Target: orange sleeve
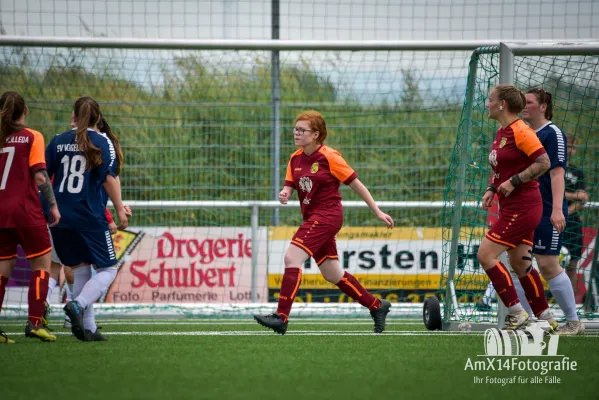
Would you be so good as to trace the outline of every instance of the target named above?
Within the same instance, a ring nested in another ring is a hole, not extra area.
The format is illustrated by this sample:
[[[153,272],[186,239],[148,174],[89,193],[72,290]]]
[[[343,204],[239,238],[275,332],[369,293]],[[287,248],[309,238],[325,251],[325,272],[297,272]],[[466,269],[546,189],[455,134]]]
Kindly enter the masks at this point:
[[[45,150],[45,145],[43,136],[40,132],[29,129],[27,130],[32,134],[33,140],[30,151],[29,158],[29,166],[32,171],[36,171],[42,169],[46,169]]]
[[[302,152],[299,150],[292,154],[288,163],[286,173],[284,184],[284,186],[288,186],[296,189],[296,185],[293,178],[292,171],[292,163],[294,156],[298,155]]]
[[[295,188],[295,183],[293,179],[291,167],[291,160],[290,160],[287,166],[287,169],[285,179],[284,186],[287,186]]]
[[[291,159],[288,163],[287,168],[285,179],[287,181],[293,182],[293,178],[291,168]]]
[[[346,162],[342,157],[340,153],[334,150],[330,149],[326,149],[324,153],[327,158],[332,175],[337,179],[347,185],[357,178],[357,174],[355,172]]]
[[[529,127],[523,124],[525,122],[520,122],[513,127],[515,143],[518,148],[529,156],[529,157],[534,156],[534,158],[545,152],[543,146],[537,136],[535,132]]]

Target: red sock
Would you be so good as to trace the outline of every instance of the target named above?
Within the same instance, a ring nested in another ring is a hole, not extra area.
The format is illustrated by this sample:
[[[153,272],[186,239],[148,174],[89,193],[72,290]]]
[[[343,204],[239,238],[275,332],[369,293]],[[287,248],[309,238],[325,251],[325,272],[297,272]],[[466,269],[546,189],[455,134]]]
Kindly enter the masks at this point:
[[[495,266],[488,270],[486,272],[490,279],[497,293],[506,307],[510,307],[520,302],[510,274],[500,260]]]
[[[519,278],[529,303],[534,313],[537,317],[544,311],[549,308],[547,300],[544,292],[544,288],[538,272],[532,267],[531,270],[526,276]]]
[[[301,282],[302,271],[301,268],[285,268],[278,303],[277,312],[285,322],[287,322],[290,311]]]
[[[38,326],[45,310],[46,299],[48,290],[49,273],[43,270],[37,270],[32,272],[29,288],[28,297],[29,313],[28,320],[32,323],[34,327]]]
[[[341,279],[336,285],[346,294],[363,306],[369,309],[376,309],[380,307],[381,303],[379,299],[374,296],[363,287],[355,277],[347,272],[346,271]]]
[[[0,310],[1,312],[4,297],[8,280],[9,279],[1,275],[0,276]]]

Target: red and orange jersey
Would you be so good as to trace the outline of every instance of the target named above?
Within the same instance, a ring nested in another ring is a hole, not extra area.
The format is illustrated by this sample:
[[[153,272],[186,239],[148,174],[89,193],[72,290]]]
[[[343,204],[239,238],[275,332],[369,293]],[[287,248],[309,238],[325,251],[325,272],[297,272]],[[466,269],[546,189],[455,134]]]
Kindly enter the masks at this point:
[[[285,185],[295,188],[298,192],[302,214],[305,220],[316,214],[322,217],[332,216],[341,225],[342,217],[341,196],[339,189],[341,182],[348,185],[358,177],[355,171],[348,165],[339,152],[322,144],[314,153],[308,156],[301,149],[293,153],[288,164],[285,181]]]
[[[535,159],[546,152],[534,131],[519,118],[506,127],[498,130],[489,155],[489,161],[492,167],[493,171],[491,182],[497,187],[514,175],[523,171],[531,165]],[[508,204],[519,202],[526,202],[526,196],[531,191],[538,191],[538,182],[534,180],[517,187],[508,198],[498,194],[499,204],[502,207]]]
[[[41,133],[31,129],[27,128],[9,135],[6,143],[0,149],[0,208],[0,228],[9,228],[37,226],[46,224],[38,194],[38,189],[33,173],[46,168],[44,139]]]

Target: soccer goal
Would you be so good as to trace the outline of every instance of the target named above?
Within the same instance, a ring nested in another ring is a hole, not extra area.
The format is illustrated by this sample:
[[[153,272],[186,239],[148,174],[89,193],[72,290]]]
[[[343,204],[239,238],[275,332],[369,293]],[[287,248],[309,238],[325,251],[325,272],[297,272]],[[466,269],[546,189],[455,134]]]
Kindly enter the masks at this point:
[[[500,300],[489,309],[481,310],[476,304],[486,290],[489,281],[476,256],[480,242],[486,230],[488,214],[479,205],[489,178],[488,152],[497,129],[496,121],[488,119],[485,105],[491,88],[499,83],[514,84],[523,90],[542,88],[553,94],[554,110],[553,122],[577,139],[577,152],[569,163],[584,172],[584,183],[589,199],[579,213],[582,223],[583,249],[577,266],[578,284],[576,291],[580,315],[586,322],[587,329],[599,327],[597,308],[597,252],[595,248],[598,224],[599,198],[599,42],[582,42],[578,43],[502,43],[498,46],[482,47],[473,52],[470,62],[465,100],[447,178],[444,198],[443,227],[443,255],[441,285],[438,298],[427,299],[424,306],[424,319],[429,329],[457,330],[461,322],[468,322],[474,331],[502,325],[506,310]],[[560,316],[557,305],[553,304],[552,309]],[[551,302],[551,294],[547,291],[547,295]]]

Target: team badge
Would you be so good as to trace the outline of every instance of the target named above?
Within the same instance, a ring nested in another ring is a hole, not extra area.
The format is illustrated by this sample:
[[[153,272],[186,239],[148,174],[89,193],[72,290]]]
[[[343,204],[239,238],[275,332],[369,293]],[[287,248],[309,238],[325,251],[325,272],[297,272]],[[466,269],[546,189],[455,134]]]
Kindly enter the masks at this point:
[[[507,137],[503,137],[501,140],[499,147],[502,148],[504,147],[507,142]]]
[[[306,176],[302,177],[301,177],[299,181],[299,185],[300,189],[304,192],[310,193],[313,187],[313,184],[310,178]]]
[[[318,163],[314,163],[313,165],[312,163],[311,169],[311,173],[313,174],[317,172],[319,167]]]
[[[492,166],[497,167],[498,164],[497,159],[497,153],[495,149],[494,149],[490,152],[489,157],[489,162]]]

